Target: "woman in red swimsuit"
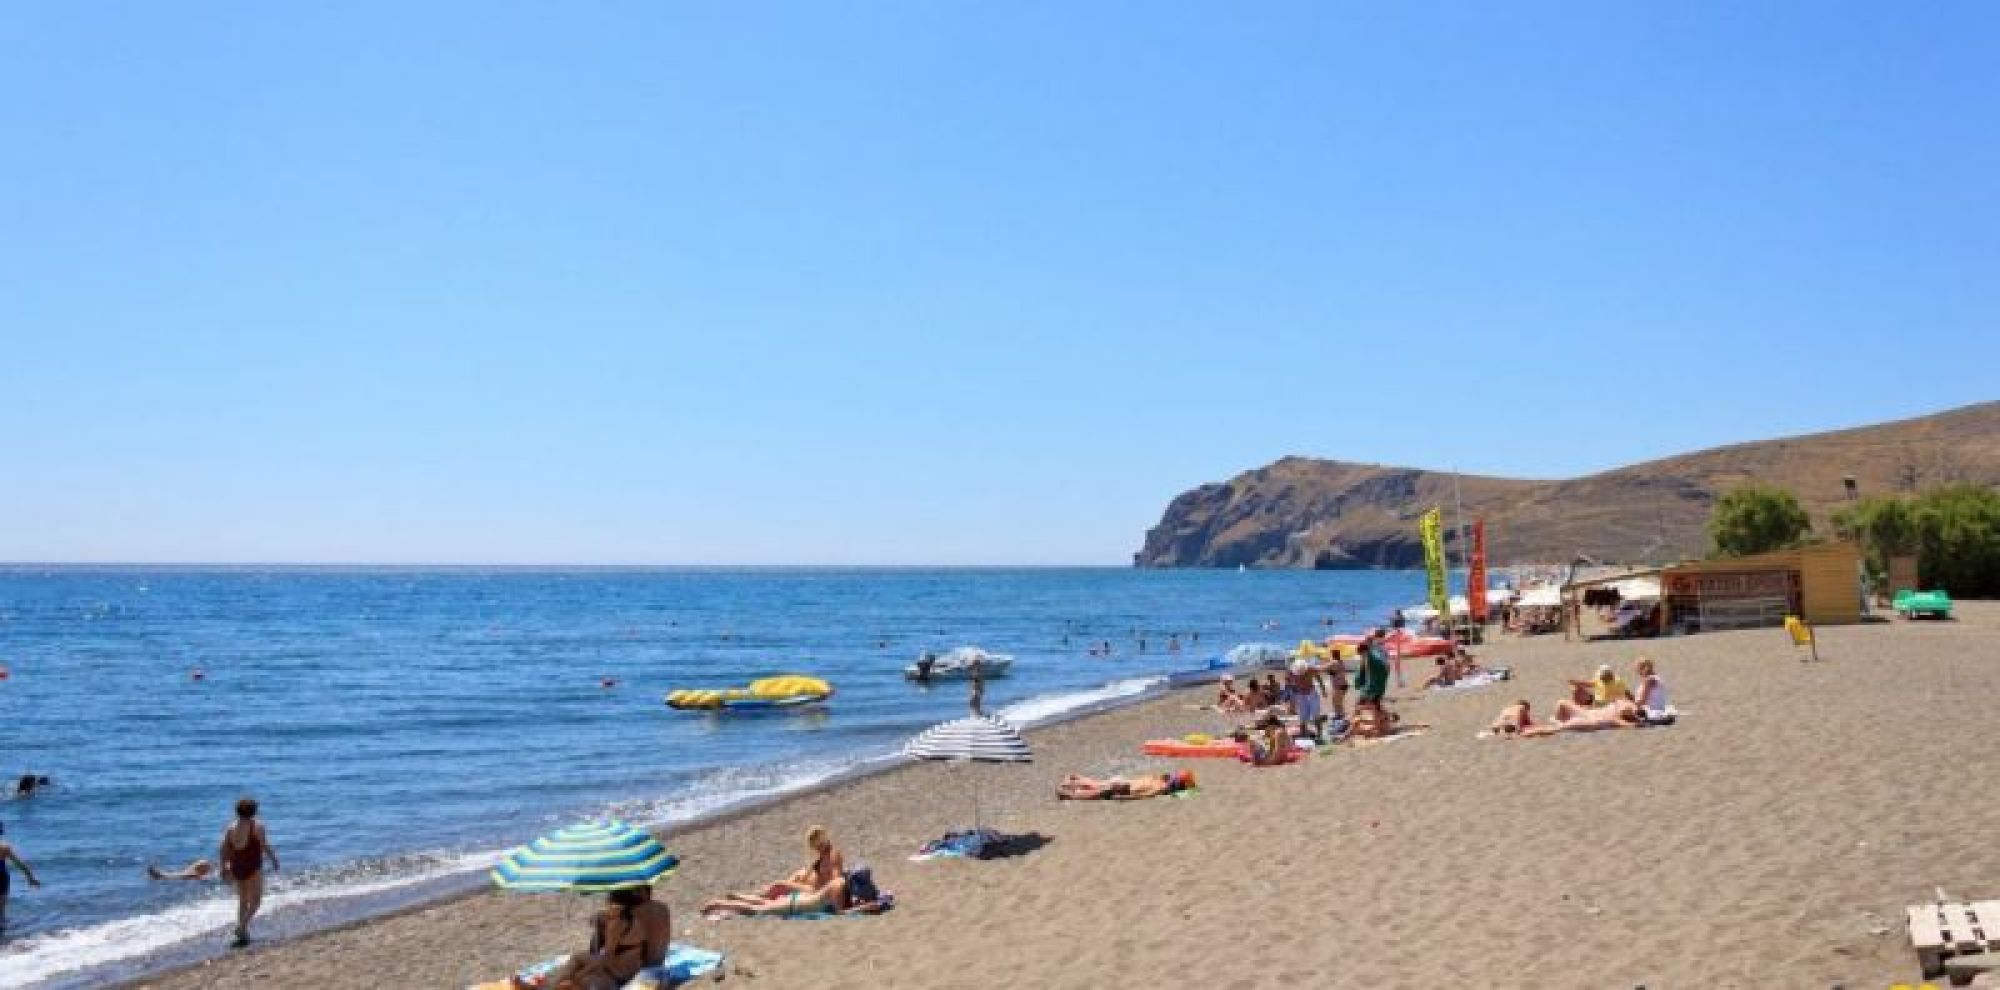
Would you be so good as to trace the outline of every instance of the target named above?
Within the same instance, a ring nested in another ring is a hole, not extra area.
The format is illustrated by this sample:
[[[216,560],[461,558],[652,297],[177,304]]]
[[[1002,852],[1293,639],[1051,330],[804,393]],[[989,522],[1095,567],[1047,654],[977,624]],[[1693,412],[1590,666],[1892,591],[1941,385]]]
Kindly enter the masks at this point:
[[[249,945],[248,925],[260,907],[264,890],[263,865],[267,858],[273,871],[280,869],[278,857],[268,839],[263,823],[257,820],[258,803],[246,796],[235,805],[236,820],[224,830],[216,857],[221,864],[223,879],[233,885],[238,897],[238,920],[232,947],[240,948]]]

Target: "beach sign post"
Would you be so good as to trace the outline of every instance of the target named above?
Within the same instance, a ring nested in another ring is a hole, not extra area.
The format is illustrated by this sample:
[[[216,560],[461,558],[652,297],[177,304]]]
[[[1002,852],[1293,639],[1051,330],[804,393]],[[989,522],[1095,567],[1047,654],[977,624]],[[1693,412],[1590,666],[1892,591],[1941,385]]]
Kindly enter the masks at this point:
[[[1816,637],[1810,624],[1797,616],[1787,615],[1784,621],[1785,627],[1795,647],[1805,646],[1810,649],[1809,660],[1818,661]]]

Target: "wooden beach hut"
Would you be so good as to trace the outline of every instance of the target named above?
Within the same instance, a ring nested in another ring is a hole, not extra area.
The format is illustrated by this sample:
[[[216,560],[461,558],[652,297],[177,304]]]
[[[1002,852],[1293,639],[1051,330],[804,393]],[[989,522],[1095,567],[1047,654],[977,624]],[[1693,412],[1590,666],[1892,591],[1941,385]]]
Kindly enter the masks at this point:
[[[1739,557],[1697,561],[1667,567],[1660,573],[1669,629],[1690,632],[1782,625],[1785,615],[1796,615],[1815,625],[1857,623],[1862,619],[1861,554],[1853,542],[1833,541],[1794,549]]]

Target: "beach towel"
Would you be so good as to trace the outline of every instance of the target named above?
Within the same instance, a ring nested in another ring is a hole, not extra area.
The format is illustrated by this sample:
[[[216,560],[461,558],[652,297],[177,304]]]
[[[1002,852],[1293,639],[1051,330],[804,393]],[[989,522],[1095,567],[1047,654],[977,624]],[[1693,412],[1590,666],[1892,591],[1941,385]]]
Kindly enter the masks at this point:
[[[724,960],[722,953],[682,944],[673,944],[663,965],[644,969],[625,985],[624,990],[666,990],[711,973],[720,968]]]
[[[1510,680],[1511,672],[1507,667],[1492,670],[1479,672],[1467,675],[1450,684],[1436,686],[1429,689],[1432,693],[1459,691],[1480,688]]]
[[[730,912],[717,912],[704,915],[705,920],[716,922],[745,918],[764,920],[799,921],[825,920],[835,918],[877,915],[885,913],[895,906],[896,896],[892,891],[882,890],[871,900],[852,903],[847,908],[838,910],[823,907],[815,910],[786,914],[767,914],[747,915]]]
[[[857,902],[842,910],[823,909],[818,911],[784,915],[765,915],[756,917],[773,918],[780,920],[822,920],[843,917],[878,915],[886,912],[894,907],[896,899],[894,892],[883,890],[872,900]]]
[[[1365,748],[1425,735],[1428,728],[1400,728],[1390,735],[1379,737],[1358,737],[1347,740],[1347,744],[1355,748]]]
[[[643,970],[626,984],[626,990],[663,990],[711,973],[720,967],[724,959],[724,954],[681,943],[672,943],[664,965]],[[512,990],[516,985],[531,988],[545,987],[553,975],[567,960],[568,956],[555,956],[520,969],[511,980],[501,980],[472,985],[468,990]]]
[[[951,832],[940,838],[925,843],[916,854],[909,857],[912,862],[923,862],[945,858],[982,858],[987,846],[1001,842],[1003,837],[989,828],[958,832]]]

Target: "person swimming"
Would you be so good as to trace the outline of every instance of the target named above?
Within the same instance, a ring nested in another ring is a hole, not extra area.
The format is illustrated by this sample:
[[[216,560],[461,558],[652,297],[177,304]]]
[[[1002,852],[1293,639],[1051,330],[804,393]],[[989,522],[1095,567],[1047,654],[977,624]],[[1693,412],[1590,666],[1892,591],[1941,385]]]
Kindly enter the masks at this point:
[[[194,860],[177,871],[164,871],[155,864],[149,864],[146,871],[149,878],[155,881],[186,880],[205,880],[213,874],[214,866],[210,860],[204,858]]]

